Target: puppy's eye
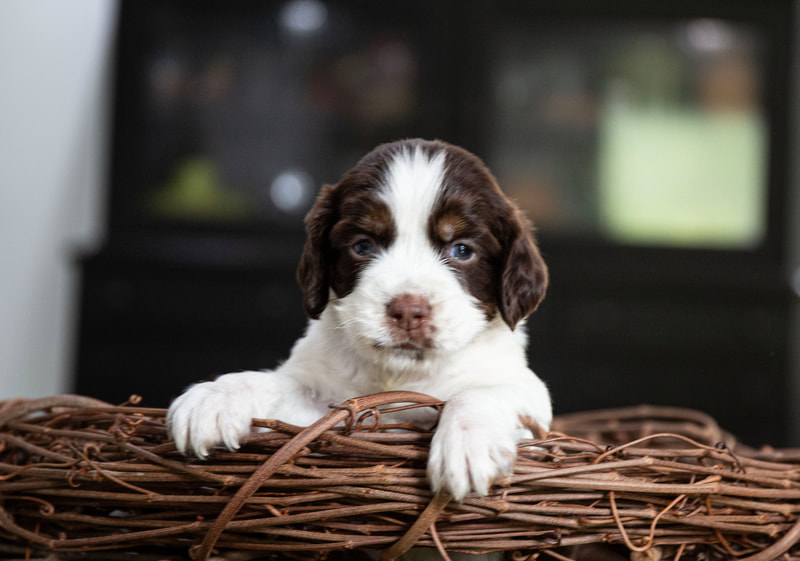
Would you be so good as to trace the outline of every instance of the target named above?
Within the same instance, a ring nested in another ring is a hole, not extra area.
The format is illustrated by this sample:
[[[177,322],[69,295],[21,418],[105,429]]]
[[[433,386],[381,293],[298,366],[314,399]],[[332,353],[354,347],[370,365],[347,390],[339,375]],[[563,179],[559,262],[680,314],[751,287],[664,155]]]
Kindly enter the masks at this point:
[[[352,249],[355,254],[359,256],[367,256],[375,254],[377,250],[375,246],[371,241],[366,239],[363,239],[356,242],[352,245]]]
[[[452,258],[458,260],[468,260],[474,255],[474,251],[468,246],[464,244],[456,244],[450,248],[449,255]]]

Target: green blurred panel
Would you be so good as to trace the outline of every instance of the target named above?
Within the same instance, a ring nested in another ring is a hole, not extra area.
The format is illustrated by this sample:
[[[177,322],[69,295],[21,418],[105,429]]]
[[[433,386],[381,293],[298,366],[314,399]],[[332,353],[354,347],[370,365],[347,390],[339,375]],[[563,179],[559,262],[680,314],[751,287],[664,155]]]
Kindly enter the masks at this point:
[[[754,246],[764,239],[766,228],[765,156],[766,152],[765,125],[754,112],[707,112],[685,109],[655,109],[622,107],[609,109],[603,117],[600,129],[598,184],[600,226],[605,235],[622,243],[719,248],[745,248]]]

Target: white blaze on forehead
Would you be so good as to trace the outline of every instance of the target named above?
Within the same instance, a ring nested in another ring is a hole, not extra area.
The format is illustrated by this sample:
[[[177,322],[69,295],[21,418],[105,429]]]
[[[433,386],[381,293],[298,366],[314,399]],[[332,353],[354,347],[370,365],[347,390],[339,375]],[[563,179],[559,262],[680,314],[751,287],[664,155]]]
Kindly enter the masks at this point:
[[[406,147],[395,155],[389,165],[381,192],[381,196],[393,214],[397,231],[396,244],[415,247],[430,247],[427,237],[428,222],[435,202],[443,184],[445,172],[445,152],[440,151],[429,156],[418,146],[411,149]]]

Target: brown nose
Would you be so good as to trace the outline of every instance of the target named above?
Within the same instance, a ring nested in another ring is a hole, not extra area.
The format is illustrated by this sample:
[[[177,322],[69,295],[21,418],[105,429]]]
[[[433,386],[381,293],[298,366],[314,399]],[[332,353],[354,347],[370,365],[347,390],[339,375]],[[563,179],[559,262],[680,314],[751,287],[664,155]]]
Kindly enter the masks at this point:
[[[427,324],[431,317],[431,307],[428,301],[423,296],[408,294],[402,294],[393,298],[387,306],[387,315],[397,327],[407,330],[412,330],[417,329]]]

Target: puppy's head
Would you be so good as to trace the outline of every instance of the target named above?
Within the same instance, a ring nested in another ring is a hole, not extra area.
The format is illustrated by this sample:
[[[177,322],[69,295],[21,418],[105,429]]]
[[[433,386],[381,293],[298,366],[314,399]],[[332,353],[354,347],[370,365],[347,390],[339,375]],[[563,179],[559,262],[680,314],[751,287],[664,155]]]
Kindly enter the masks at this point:
[[[547,269],[531,236],[531,227],[518,208],[502,194],[490,172],[477,157],[465,150],[439,141],[406,140],[379,146],[348,171],[337,185],[324,187],[306,219],[307,240],[298,270],[306,314],[317,319],[327,306],[334,308],[340,326],[354,345],[369,352],[421,359],[432,353],[456,350],[468,344],[498,316],[511,330],[538,306],[547,287]]]

